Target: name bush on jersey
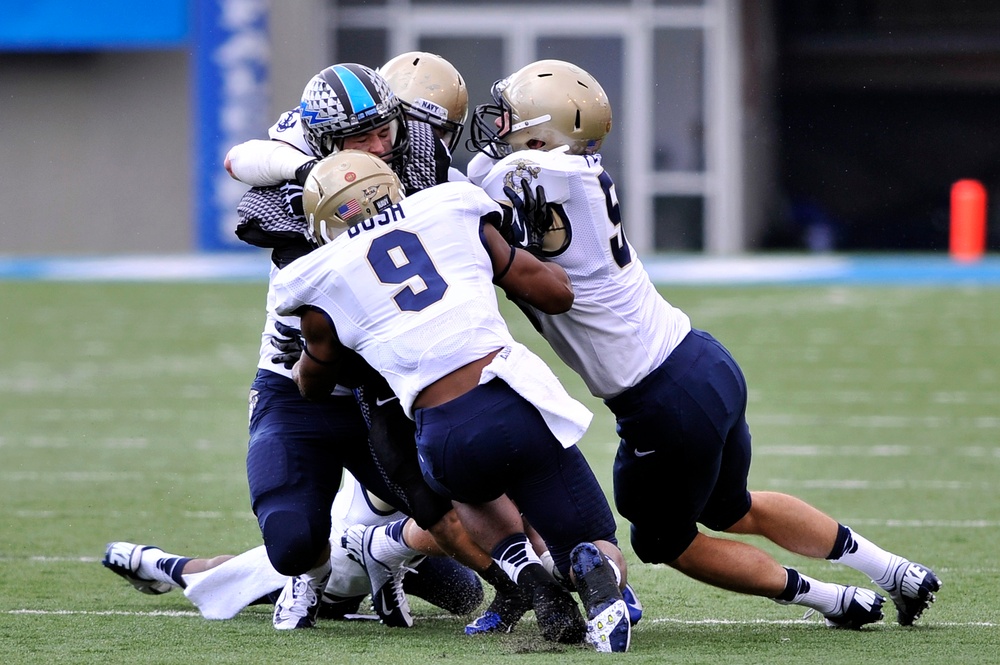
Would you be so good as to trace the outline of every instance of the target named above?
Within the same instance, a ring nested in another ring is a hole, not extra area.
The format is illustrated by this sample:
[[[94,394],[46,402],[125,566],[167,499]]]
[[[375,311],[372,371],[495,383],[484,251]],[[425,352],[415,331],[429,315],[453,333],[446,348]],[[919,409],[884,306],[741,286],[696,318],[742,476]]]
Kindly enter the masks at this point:
[[[348,236],[352,238],[357,236],[363,232],[372,230],[378,227],[383,226],[395,221],[405,219],[405,214],[402,208],[399,204],[391,204],[388,196],[374,202],[377,208],[381,208],[380,204],[389,206],[376,215],[348,228],[347,232]]]

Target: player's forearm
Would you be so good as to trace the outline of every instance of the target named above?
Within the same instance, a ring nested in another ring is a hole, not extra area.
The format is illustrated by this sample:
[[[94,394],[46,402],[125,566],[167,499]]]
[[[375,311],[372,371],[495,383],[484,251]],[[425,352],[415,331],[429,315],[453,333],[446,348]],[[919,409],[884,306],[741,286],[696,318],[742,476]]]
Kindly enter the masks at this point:
[[[304,398],[312,400],[328,397],[337,384],[337,374],[335,364],[321,365],[304,354],[292,368],[292,377],[298,387],[301,394]]]

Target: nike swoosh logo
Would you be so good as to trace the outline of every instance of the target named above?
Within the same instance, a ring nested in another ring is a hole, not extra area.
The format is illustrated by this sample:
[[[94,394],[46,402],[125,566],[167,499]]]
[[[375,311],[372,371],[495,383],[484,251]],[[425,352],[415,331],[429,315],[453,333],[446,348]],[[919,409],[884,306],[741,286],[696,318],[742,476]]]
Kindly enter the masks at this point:
[[[635,450],[634,453],[636,457],[643,457],[649,455],[650,455],[656,452],[656,450],[652,450],[644,451]]]
[[[398,399],[398,397],[394,396],[386,399],[376,399],[375,402],[376,406],[383,406],[394,400]]]

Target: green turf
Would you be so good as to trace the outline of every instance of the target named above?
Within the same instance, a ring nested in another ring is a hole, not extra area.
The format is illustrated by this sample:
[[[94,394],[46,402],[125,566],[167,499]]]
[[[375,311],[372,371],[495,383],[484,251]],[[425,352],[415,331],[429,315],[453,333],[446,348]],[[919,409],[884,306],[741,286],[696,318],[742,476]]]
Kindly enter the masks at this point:
[[[857,633],[831,631],[796,609],[699,585],[664,567],[633,563],[630,575],[647,609],[628,656],[620,657],[543,643],[530,617],[511,635],[471,639],[460,633],[466,619],[446,617],[420,601],[413,602],[417,625],[407,631],[366,623],[322,623],[316,631],[274,632],[267,608],[252,608],[231,622],[204,622],[178,592],[159,597],[142,596],[97,563],[108,540],[150,542],[179,553],[205,555],[239,551],[258,544],[259,532],[249,511],[245,476],[246,392],[252,377],[263,315],[264,284],[120,284],[0,282],[0,349],[0,642],[6,663],[450,663],[587,663],[619,658],[645,663],[997,663],[1000,644],[1000,488],[1000,290],[970,288],[776,287],[670,288],[667,296],[734,351],[750,384],[749,417],[756,444],[751,487],[796,493],[885,546],[935,567],[945,584],[938,601],[915,629],[902,629],[890,620]],[[516,312],[509,311],[515,335],[543,354],[571,390],[598,414],[582,446],[607,489],[615,443],[611,416],[548,351]],[[848,583],[866,583],[857,572],[767,549],[813,577]],[[631,558],[624,524],[618,534]]]

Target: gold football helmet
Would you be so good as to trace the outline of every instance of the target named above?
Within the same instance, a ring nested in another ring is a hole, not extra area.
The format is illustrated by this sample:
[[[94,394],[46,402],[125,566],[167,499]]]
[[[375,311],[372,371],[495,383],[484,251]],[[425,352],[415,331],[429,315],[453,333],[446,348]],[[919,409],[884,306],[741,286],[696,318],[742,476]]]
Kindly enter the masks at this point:
[[[394,93],[402,102],[408,116],[428,123],[440,131],[441,137],[452,153],[458,144],[468,115],[468,92],[464,79],[455,67],[443,57],[428,52],[412,51],[395,56],[376,71],[389,83]]]
[[[303,210],[309,225],[310,238],[318,245],[329,243],[350,227],[376,215],[404,198],[404,191],[397,176],[387,164],[377,157],[366,152],[348,149],[337,152],[321,160],[312,168],[303,187]]]
[[[492,94],[495,104],[480,105],[475,109],[471,130],[471,148],[498,159],[513,151],[528,149],[550,150],[565,146],[570,154],[593,154],[599,151],[600,145],[612,127],[612,111],[607,95],[597,80],[584,70],[570,63],[558,60],[541,60],[528,65],[493,85]]]

